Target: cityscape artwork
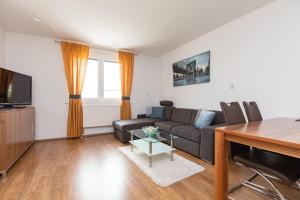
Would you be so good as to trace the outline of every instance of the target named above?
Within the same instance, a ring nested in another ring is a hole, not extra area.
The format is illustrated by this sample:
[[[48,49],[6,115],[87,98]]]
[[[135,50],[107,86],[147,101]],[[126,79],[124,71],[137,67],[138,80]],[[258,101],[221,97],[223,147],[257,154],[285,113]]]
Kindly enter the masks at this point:
[[[206,51],[208,52],[205,52],[177,62],[173,64],[173,85],[174,87],[195,84],[206,83],[210,82],[210,51]]]

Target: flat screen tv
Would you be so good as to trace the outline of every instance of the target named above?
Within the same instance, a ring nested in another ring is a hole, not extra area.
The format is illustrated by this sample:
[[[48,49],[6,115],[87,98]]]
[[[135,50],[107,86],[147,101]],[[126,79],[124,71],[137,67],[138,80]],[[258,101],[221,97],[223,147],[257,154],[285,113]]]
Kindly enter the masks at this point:
[[[11,107],[17,105],[31,105],[32,101],[32,77],[19,73],[11,71],[6,69],[0,68],[0,106],[3,107]]]

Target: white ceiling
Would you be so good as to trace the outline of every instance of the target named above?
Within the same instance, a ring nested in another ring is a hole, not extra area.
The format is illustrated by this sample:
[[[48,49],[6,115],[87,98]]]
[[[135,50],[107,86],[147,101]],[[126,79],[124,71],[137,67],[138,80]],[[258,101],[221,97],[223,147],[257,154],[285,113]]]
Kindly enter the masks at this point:
[[[125,49],[134,51],[140,54],[158,56],[219,27],[235,19],[248,13],[273,1],[274,0],[0,0],[0,25],[8,31],[24,33],[34,35],[79,41],[110,49]],[[33,17],[39,18],[41,22],[34,21]]]

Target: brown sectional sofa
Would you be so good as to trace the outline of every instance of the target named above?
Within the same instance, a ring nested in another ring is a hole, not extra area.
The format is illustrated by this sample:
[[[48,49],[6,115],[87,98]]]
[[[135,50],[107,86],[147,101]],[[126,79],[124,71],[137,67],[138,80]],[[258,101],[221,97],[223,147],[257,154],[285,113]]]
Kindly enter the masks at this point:
[[[137,118],[139,119],[123,120],[113,121],[114,131],[114,136],[124,143],[129,142],[130,138],[130,134],[127,132],[128,130],[139,129],[146,126],[154,126],[154,123],[158,121],[159,121],[159,119],[143,118]]]
[[[224,119],[222,111],[216,111],[216,116],[210,126],[199,129],[194,126],[194,122],[197,114],[197,110],[191,109],[168,107],[164,107],[164,119],[159,119],[143,118],[128,120],[121,120],[113,122],[114,129],[114,133],[115,137],[125,143],[130,140],[130,134],[126,131],[141,128],[145,126],[157,126],[161,131],[162,136],[167,136],[171,133],[179,137],[178,139],[174,140],[174,145],[175,147],[191,154],[209,162],[213,164],[214,162],[214,143],[215,133],[214,129],[219,126],[224,126]]]

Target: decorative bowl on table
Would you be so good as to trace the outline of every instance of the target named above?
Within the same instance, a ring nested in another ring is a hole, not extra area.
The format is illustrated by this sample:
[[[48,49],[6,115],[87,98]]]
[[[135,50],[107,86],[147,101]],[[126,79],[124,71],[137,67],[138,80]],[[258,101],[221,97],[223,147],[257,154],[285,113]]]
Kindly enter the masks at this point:
[[[148,127],[143,127],[142,129],[144,132],[146,137],[156,138],[158,133],[158,127],[150,126],[146,126]]]

